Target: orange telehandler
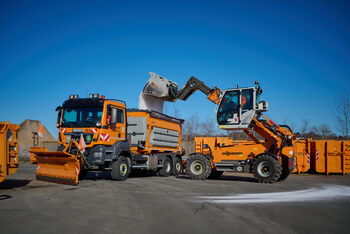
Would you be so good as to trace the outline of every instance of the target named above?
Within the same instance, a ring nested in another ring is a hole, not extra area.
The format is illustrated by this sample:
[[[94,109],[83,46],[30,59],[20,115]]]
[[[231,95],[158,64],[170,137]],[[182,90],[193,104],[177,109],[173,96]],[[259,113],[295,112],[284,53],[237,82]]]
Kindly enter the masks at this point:
[[[15,124],[11,124],[10,122],[0,122],[0,183],[4,181],[8,175],[14,174],[17,171],[18,167],[18,155],[17,151],[18,147],[18,132],[20,128],[20,126]]]
[[[218,105],[216,112],[216,118],[217,124],[221,129],[228,130],[241,130],[248,135],[252,141],[244,142],[240,144],[229,144],[221,145],[217,142],[213,148],[206,145],[208,149],[206,153],[194,153],[187,158],[185,165],[186,172],[193,179],[219,178],[225,171],[242,172],[252,172],[259,182],[266,183],[272,183],[277,181],[286,179],[294,168],[294,155],[293,146],[295,142],[295,137],[289,127],[284,125],[278,125],[263,115],[268,109],[268,103],[260,100],[263,91],[256,81],[254,87],[240,88],[237,86],[233,89],[222,90],[216,87],[210,88],[201,81],[192,76],[183,87],[179,90],[177,84],[169,80],[154,73],[151,73],[151,77],[143,89],[143,94],[152,96],[167,101],[187,100],[197,89],[205,94],[209,100]],[[261,141],[254,136],[253,132],[258,134],[265,140]]]
[[[114,99],[107,99],[97,94],[91,94],[89,98],[80,98],[76,95],[70,95],[68,100],[64,101],[62,106],[57,107],[58,114],[57,123],[59,130],[58,139],[59,145],[56,152],[47,152],[46,148],[42,150],[38,147],[32,151],[37,160],[36,179],[45,181],[76,185],[85,176],[88,171],[97,170],[110,170],[112,179],[121,181],[127,179],[130,171],[153,171],[162,176],[168,176],[172,174],[178,174],[182,169],[181,127],[183,120],[171,117],[158,112],[134,109],[126,109],[126,102]]]

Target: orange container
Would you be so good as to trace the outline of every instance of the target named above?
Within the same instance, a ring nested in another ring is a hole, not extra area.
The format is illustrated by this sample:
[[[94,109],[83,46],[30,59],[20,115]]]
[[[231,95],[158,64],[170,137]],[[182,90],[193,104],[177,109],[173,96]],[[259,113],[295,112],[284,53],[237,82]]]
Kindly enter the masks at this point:
[[[15,124],[10,124],[10,122],[0,122],[0,182],[4,181],[8,175],[14,174],[17,171],[18,167],[18,155],[17,151],[18,137],[18,132],[20,128],[20,126]]]
[[[299,173],[307,172],[310,168],[310,151],[309,153],[310,146],[310,142],[307,140],[296,140],[294,146],[295,165],[295,169],[291,172],[294,173],[296,173],[301,174]]]
[[[346,141],[326,140],[328,141],[320,140],[311,141],[311,163],[312,167],[316,172],[321,173],[326,173],[327,175],[331,173],[340,173],[344,174],[350,172],[350,141]]]

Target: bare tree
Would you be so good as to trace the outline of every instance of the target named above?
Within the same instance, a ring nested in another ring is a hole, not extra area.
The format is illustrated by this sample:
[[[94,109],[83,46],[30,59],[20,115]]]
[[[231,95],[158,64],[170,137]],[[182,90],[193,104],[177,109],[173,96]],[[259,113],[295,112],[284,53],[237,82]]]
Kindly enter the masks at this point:
[[[217,134],[217,127],[213,119],[214,118],[208,118],[205,120],[200,122],[199,127],[200,127],[200,131],[199,131],[202,136],[216,136]]]
[[[310,121],[309,119],[304,119],[303,118],[302,123],[300,130],[300,134],[303,135],[303,136],[307,134],[309,129]]]
[[[317,126],[311,126],[310,129],[309,134],[312,135],[319,135],[319,130]]]
[[[291,128],[293,132],[296,128],[296,123],[295,125],[294,121],[292,121],[287,118],[285,118],[282,122],[283,125],[286,125],[290,127],[290,130]]]
[[[329,126],[325,124],[321,124],[319,127],[319,130],[322,136],[322,139],[325,139],[331,135],[332,131],[331,131]]]
[[[336,102],[336,108],[335,112],[336,114],[336,118],[338,125],[339,129],[341,133],[345,139],[349,139],[349,135],[350,113],[350,98],[349,100],[350,93],[347,91],[342,91]]]
[[[194,114],[192,114],[191,117],[186,120],[183,126],[183,138],[186,140],[193,140],[194,137],[198,136],[199,132],[199,128],[200,122],[198,116]]]

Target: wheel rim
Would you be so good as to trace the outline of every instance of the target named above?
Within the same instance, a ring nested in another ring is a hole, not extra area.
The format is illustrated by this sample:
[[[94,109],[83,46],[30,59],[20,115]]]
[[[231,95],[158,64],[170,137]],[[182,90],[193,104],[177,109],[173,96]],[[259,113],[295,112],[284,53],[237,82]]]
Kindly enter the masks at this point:
[[[169,173],[171,168],[170,162],[166,162],[166,163],[165,167],[166,165],[165,170],[168,174]]]
[[[179,172],[181,169],[181,163],[176,163],[175,167],[177,172]]]
[[[127,172],[127,164],[124,162],[123,161],[120,165],[120,174],[123,176],[125,176]]]
[[[257,169],[260,176],[264,177],[268,177],[272,174],[273,168],[270,162],[265,161],[261,161],[263,162],[260,162]]]
[[[201,161],[197,160],[191,163],[191,169],[192,173],[196,175],[200,175],[204,172],[204,168],[205,168],[203,163]]]

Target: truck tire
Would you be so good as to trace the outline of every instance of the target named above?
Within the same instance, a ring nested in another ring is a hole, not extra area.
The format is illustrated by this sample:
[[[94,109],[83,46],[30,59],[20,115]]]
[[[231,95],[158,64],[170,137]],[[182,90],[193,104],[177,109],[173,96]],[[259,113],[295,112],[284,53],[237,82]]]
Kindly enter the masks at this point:
[[[212,171],[208,178],[209,179],[217,179],[221,177],[223,173],[223,171]]]
[[[169,157],[164,157],[163,164],[163,168],[160,169],[158,173],[161,176],[166,177],[170,176],[173,170],[172,162]]]
[[[201,155],[192,155],[187,159],[186,168],[186,172],[192,180],[204,180],[208,178],[211,173],[212,170],[210,162],[205,156]]]
[[[88,171],[83,169],[81,169],[79,175],[78,174],[78,179],[81,180],[85,179],[85,178],[87,175]]]
[[[180,157],[176,157],[174,165],[173,172],[172,174],[176,176],[180,174],[182,170],[182,161]]]
[[[276,182],[280,178],[282,173],[282,169],[281,165],[278,160],[277,160],[270,155],[266,154],[264,154],[256,158],[254,163],[253,168],[254,175],[258,181],[258,182],[263,183],[272,183]]]
[[[121,181],[123,181],[127,179],[130,172],[130,169],[129,164],[127,158],[123,156],[119,156],[119,158],[115,161],[112,164],[111,178],[114,180]]]

